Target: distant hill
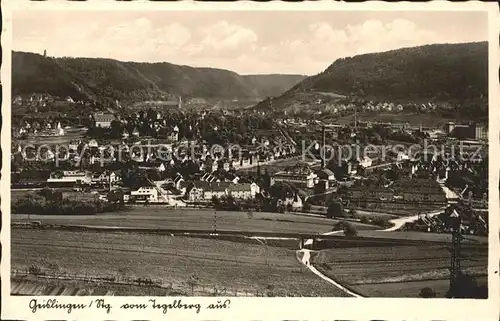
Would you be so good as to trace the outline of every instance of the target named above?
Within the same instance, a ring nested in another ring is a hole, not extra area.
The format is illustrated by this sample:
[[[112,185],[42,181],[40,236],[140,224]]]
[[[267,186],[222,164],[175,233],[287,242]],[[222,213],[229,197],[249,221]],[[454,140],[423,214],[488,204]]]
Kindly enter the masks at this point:
[[[244,75],[242,76],[246,84],[251,88],[253,88],[255,94],[262,98],[278,96],[282,94],[306,78],[306,76],[302,75],[292,75],[272,74],[267,75]]]
[[[476,43],[452,44],[440,44],[415,47],[338,59],[323,72],[307,78],[273,101],[272,108],[287,108],[294,104],[327,95],[345,95],[370,100],[384,100],[398,102],[441,101],[462,103],[477,100],[487,101],[488,91],[488,45],[486,41]],[[265,100],[256,107],[265,108],[270,104]]]
[[[58,58],[44,57],[38,54],[19,52],[13,52],[12,60],[12,85],[13,95],[37,93],[44,93],[62,97],[69,96],[79,100],[90,100],[110,104],[116,100],[123,102],[138,102],[157,99],[170,99],[177,96],[205,98],[230,99],[264,98],[281,94],[302,80],[306,76],[290,75],[268,75],[242,76],[232,71],[209,68],[198,68],[167,63],[146,63],[124,62],[110,59],[90,58]]]

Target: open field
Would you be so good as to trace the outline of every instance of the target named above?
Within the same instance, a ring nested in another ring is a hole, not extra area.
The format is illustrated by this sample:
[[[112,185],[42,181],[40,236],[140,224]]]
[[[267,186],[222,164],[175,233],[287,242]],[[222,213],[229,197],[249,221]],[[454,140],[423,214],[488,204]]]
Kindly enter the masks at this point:
[[[440,208],[440,206],[423,206],[417,207],[413,205],[407,206],[407,208],[397,208],[386,206],[388,207],[366,208],[356,207],[352,205],[348,209],[354,209],[358,218],[365,216],[371,217],[386,218],[390,219],[405,216],[411,216],[434,211]],[[320,205],[311,205],[311,212],[326,215],[328,207]]]
[[[310,216],[259,212],[253,212],[251,219],[247,212],[238,212],[191,209],[168,209],[163,206],[133,206],[123,211],[111,213],[92,215],[32,215],[14,214],[11,218],[13,223],[20,222],[39,221],[45,224],[104,226],[183,229],[213,229],[215,223],[217,230],[238,230],[268,232],[289,232],[322,233],[331,231],[334,225],[338,221],[326,218]],[[359,230],[366,229],[376,229],[373,225],[354,223]]]
[[[357,292],[372,297],[416,297],[423,287],[429,286],[436,292],[438,297],[444,297],[449,286],[449,276],[450,252],[442,245],[423,245],[417,246],[379,247],[339,248],[319,251],[313,258],[313,262],[318,270]],[[479,285],[486,283],[488,249],[486,245],[482,248],[474,247],[468,247],[464,245],[462,251],[463,255],[474,260],[462,259],[463,270],[477,276]]]
[[[417,240],[435,242],[445,242],[451,244],[452,236],[451,234],[438,233],[434,233],[414,231],[396,231],[386,232],[378,230],[359,230],[357,235],[361,237],[380,238],[391,238],[403,240]],[[481,244],[486,246],[488,242],[488,238],[486,236],[464,235],[464,239],[462,240],[462,244],[466,244],[475,245]]]
[[[388,220],[395,219],[401,217],[401,215],[391,214],[393,213],[381,212],[375,212],[362,210],[356,209],[356,217],[360,218],[365,217],[371,218],[375,217]]]
[[[55,295],[68,296],[79,296],[83,295],[106,296],[112,295],[123,296],[175,296],[184,294],[173,290],[155,287],[146,287],[134,285],[110,284],[102,284],[79,281],[52,279],[43,279],[33,276],[16,276],[11,278],[11,295],[22,295],[27,293],[31,295],[44,296],[51,296]]]
[[[296,251],[298,245],[296,240],[274,240],[227,238],[173,236],[131,232],[103,231],[68,231],[52,229],[24,229],[13,227],[12,232],[12,269],[25,270],[34,265],[44,270],[66,271],[70,274],[106,277],[115,276],[130,278],[151,278],[166,288],[128,287],[114,284],[93,285],[92,291],[109,291],[117,295],[166,295],[172,291],[189,295],[188,278],[193,274],[201,278],[194,294],[209,295],[216,289],[228,289],[228,295],[252,295],[270,293],[277,296],[344,296],[343,292],[313,274],[297,260]],[[426,284],[433,284],[433,289],[441,296],[447,288],[447,266],[451,257],[446,248],[449,244],[450,235],[416,232],[387,232],[371,230],[359,230],[359,236],[392,239],[397,243],[388,246],[378,242],[358,243],[354,237],[351,243],[324,240],[318,244],[320,250],[313,258],[314,265],[324,274],[366,296],[402,296],[415,297]],[[463,242],[464,254],[475,259],[471,264],[464,263],[466,270],[482,276],[485,272],[487,256],[487,238],[467,237]],[[315,217],[294,216],[282,214],[262,213],[262,219],[274,219],[281,216],[292,217],[296,222],[274,222],[291,224],[289,232],[300,232],[294,228],[317,224],[307,221]],[[42,216],[46,224],[65,218],[66,224],[71,224],[71,218],[83,220],[92,219],[92,216],[68,216],[63,218],[54,216]],[[88,288],[89,284],[76,281],[60,291]],[[49,280],[29,280],[28,288],[33,288],[33,282],[43,289]],[[441,244],[417,243],[409,245],[401,240],[416,240],[449,243]],[[187,211],[187,217],[200,219],[199,215],[209,211]],[[136,225],[130,225],[126,219],[129,227],[140,227],[147,222],[130,216]],[[251,225],[250,230],[260,231],[263,226]],[[254,220],[246,217],[241,230],[247,230],[246,222]],[[247,213],[220,212],[227,215]],[[275,226],[272,232],[284,232]],[[168,218],[159,225],[169,223]],[[158,226],[150,222],[152,229]],[[262,220],[266,224],[272,221]],[[192,228],[201,228],[199,224]]]
[[[32,265],[45,269],[54,268],[60,271],[68,271],[72,273],[94,275],[122,275],[138,277],[148,277],[166,284],[170,284],[175,288],[183,288],[185,293],[189,292],[187,282],[192,273],[200,278],[196,291],[201,291],[201,287],[211,290],[215,287],[219,289],[226,288],[231,292],[236,288],[238,292],[265,293],[272,291],[275,296],[344,296],[343,292],[329,285],[302,266],[297,259],[295,251],[284,248],[270,247],[259,244],[242,244],[234,242],[197,238],[190,238],[124,233],[65,232],[50,230],[30,230],[14,229],[12,233],[11,265],[13,269],[25,269]],[[151,295],[142,291],[142,295]]]
[[[78,291],[82,289],[119,295],[167,295],[173,293],[190,296],[191,291],[187,283],[191,275],[199,276],[199,283],[194,291],[194,295],[211,295],[215,290],[227,289],[227,295],[322,296],[347,296],[344,292],[315,275],[297,260],[298,241],[294,240],[268,240],[201,237],[188,237],[117,231],[67,231],[54,229],[26,229],[13,227],[11,234],[11,269],[26,270],[33,265],[45,270],[66,271],[70,274],[102,277],[117,276],[127,278],[150,278],[165,287],[141,287],[65,280],[60,291]],[[448,288],[447,269],[451,255],[445,248],[451,241],[451,235],[420,232],[387,232],[376,230],[375,226],[355,223],[358,230],[358,238],[353,238],[351,244],[325,239],[314,256],[312,263],[324,274],[359,293],[373,297],[416,297],[421,288],[430,286],[442,297]],[[43,224],[121,227],[152,229],[213,229],[214,210],[180,209],[175,210],[152,206],[134,206],[122,212],[94,215],[12,215],[12,223],[38,221]],[[311,216],[255,212],[251,215],[245,212],[217,211],[217,231],[227,230],[260,232],[321,233],[330,231],[337,220]],[[487,237],[466,236],[463,242],[464,254],[478,261],[464,261],[464,269],[478,275],[478,281],[483,282],[487,264]],[[45,289],[53,280],[34,279],[15,279],[18,288]],[[373,238],[394,239],[394,244],[389,246],[374,242],[363,243],[364,237]],[[448,244],[430,244],[422,241],[444,242]],[[402,240],[417,240],[414,246]]]
[[[331,231],[338,220],[306,215],[259,212],[253,212],[251,217],[245,212],[218,211],[202,209],[171,209],[160,206],[132,206],[124,211],[91,215],[36,215],[12,214],[11,219],[12,223],[39,221],[43,224],[68,225],[81,225],[97,227],[129,227],[149,229],[182,229],[213,230],[215,221],[217,231],[234,231],[298,233],[309,233],[318,234]],[[355,226],[360,237],[391,238],[405,240],[417,240],[439,242],[451,242],[451,234],[445,234],[409,231],[382,232],[380,227],[356,222],[350,222]],[[465,244],[487,244],[487,237],[475,236],[470,235],[461,242]]]

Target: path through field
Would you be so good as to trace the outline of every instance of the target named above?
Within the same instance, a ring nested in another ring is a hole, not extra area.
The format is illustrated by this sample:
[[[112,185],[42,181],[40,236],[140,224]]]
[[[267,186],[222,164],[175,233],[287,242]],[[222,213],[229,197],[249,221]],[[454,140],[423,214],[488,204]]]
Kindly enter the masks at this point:
[[[381,231],[389,232],[399,230],[404,224],[416,221],[420,215],[426,215],[432,217],[441,214],[445,208],[440,208],[442,209],[435,210],[427,213],[423,213],[419,215],[415,215],[407,217],[398,218],[396,219],[390,220],[390,223],[395,224],[389,228]],[[448,201],[452,201],[457,199],[458,195],[443,184],[439,184],[445,194]]]
[[[354,297],[363,297],[356,293],[351,291],[332,279],[323,274],[314,267],[310,261],[311,257],[311,250],[303,248],[297,252],[297,257],[309,270],[323,279],[336,287],[347,294]],[[331,231],[333,232],[327,232],[321,235],[328,235],[341,233],[343,231]],[[314,240],[309,239],[304,242],[304,245],[312,245]],[[299,253],[302,253],[302,259],[299,258]]]
[[[303,253],[302,259],[299,259],[307,268],[320,277],[336,287],[349,295],[356,297],[361,297],[361,295],[354,292],[346,288],[342,285],[322,273],[313,266],[310,261],[311,257],[311,250],[307,249],[301,249],[299,252]],[[444,211],[444,207],[440,209],[418,215],[396,218],[389,221],[392,225],[390,228],[380,230],[378,231],[385,232],[393,232],[398,230],[406,224],[418,220],[420,215],[424,215],[432,217],[440,214]],[[441,185],[445,193],[448,200],[455,198],[457,195],[451,191],[443,185]],[[309,239],[303,245],[313,245],[313,240]],[[341,232],[340,230],[335,232],[328,232],[323,234],[331,234]]]
[[[121,275],[133,278],[150,278],[167,286],[171,284],[174,288],[187,293],[186,276],[197,275],[200,280],[196,294],[207,295],[213,289],[231,289],[227,295],[234,295],[235,290],[242,296],[245,292],[253,294],[266,293],[272,288],[273,296],[320,296],[333,297],[346,296],[343,292],[334,287],[325,287],[323,281],[313,274],[303,269],[294,256],[296,251],[285,247],[263,246],[254,241],[246,243],[212,239],[128,233],[106,233],[45,230],[28,230],[18,229],[12,236],[12,267],[23,271],[33,265],[45,270],[52,269],[83,275],[100,276]],[[140,294],[127,293],[126,295],[152,295],[145,287]],[[123,295],[120,289],[115,295]]]
[[[438,215],[444,211],[444,209],[438,209],[440,210],[436,210],[426,213],[422,213],[422,214],[405,217],[404,217],[393,219],[389,221],[393,226],[389,228],[381,230],[379,231],[389,232],[393,231],[397,231],[399,229],[407,223],[413,222],[417,220],[421,216],[430,216],[430,217]]]

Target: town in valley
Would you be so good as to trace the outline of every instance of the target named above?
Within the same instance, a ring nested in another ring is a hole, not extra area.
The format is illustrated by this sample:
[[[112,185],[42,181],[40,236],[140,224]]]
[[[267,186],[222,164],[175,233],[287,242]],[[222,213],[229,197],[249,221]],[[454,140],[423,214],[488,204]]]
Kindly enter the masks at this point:
[[[125,62],[121,59],[64,57],[52,55],[50,46],[35,52],[13,51],[11,118],[11,294],[16,295],[240,296],[488,298],[488,47],[485,41],[454,44],[426,44],[333,59],[318,74],[245,75],[226,70],[173,65],[169,63]]]

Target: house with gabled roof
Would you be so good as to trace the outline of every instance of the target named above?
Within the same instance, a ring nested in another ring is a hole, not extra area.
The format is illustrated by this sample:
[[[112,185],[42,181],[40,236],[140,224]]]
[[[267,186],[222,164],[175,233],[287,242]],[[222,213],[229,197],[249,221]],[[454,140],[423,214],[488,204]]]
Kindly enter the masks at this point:
[[[287,197],[283,200],[279,200],[279,204],[286,206],[291,205],[293,209],[299,209],[303,207],[303,202],[300,196],[296,193],[295,194],[293,197]]]
[[[227,182],[211,182],[204,191],[203,196],[204,199],[208,201],[212,199],[214,197],[220,198],[228,195],[228,189],[231,183]]]
[[[111,126],[112,121],[116,120],[116,117],[112,114],[96,114],[94,115],[95,125],[96,127],[105,128],[110,128]]]
[[[126,137],[127,139],[130,135],[127,129],[125,127],[122,132],[122,138],[126,139]]]
[[[251,199],[256,197],[254,196],[260,192],[260,188],[256,183],[252,182],[252,183],[230,184],[228,189],[229,195],[236,199]]]

